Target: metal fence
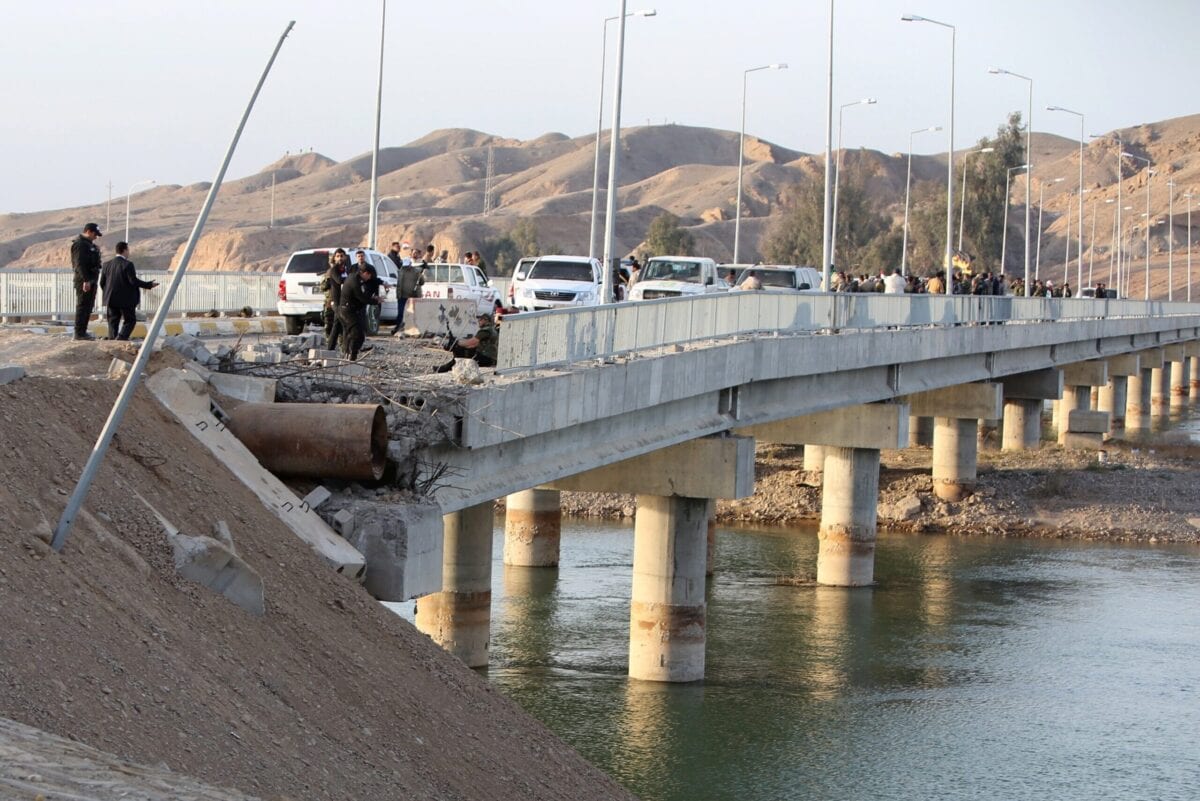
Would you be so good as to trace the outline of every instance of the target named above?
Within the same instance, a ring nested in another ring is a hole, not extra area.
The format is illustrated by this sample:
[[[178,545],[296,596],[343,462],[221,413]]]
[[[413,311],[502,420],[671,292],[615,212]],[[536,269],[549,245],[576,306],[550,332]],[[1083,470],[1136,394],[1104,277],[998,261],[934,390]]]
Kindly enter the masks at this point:
[[[171,307],[171,312],[180,313],[216,311],[229,312],[249,307],[258,312],[275,311],[279,275],[268,273],[212,272],[189,272],[185,274]],[[11,317],[57,317],[73,315],[76,301],[71,270],[51,270],[23,271],[0,270],[0,319]],[[141,308],[152,315],[161,303],[171,273],[164,271],[139,271],[140,279],[160,281],[160,287],[143,292]],[[102,297],[97,299],[97,308],[103,307]]]
[[[802,294],[765,291],[720,293],[591,307],[526,313],[505,318],[499,345],[498,369],[513,370],[559,365],[707,339],[774,332],[785,333],[1001,323],[1027,323],[1103,318],[1147,317],[1200,313],[1200,304],[1153,301],[967,296],[850,294]]]

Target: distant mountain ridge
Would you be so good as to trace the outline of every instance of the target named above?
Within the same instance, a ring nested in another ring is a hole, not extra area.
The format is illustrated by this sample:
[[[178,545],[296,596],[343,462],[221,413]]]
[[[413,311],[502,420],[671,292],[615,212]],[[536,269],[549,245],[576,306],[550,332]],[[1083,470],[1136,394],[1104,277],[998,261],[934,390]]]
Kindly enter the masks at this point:
[[[379,246],[400,239],[457,254],[508,233],[521,220],[533,221],[541,244],[574,253],[588,253],[595,135],[572,138],[553,132],[525,142],[468,129],[436,130],[406,145],[382,148],[379,157]],[[192,262],[195,269],[279,271],[291,250],[315,246],[364,244],[367,226],[371,153],[336,162],[317,152],[289,154],[253,174],[225,183]],[[693,231],[698,251],[723,261],[731,258],[738,155],[737,132],[679,125],[633,127],[622,131],[620,203],[616,231],[617,251],[627,253],[641,244],[650,221],[669,210]],[[741,259],[754,261],[770,228],[804,183],[823,178],[823,156],[802,153],[753,136],[746,136]],[[202,184],[158,186],[134,196],[131,235],[135,260],[145,268],[174,265],[209,186]],[[76,208],[0,216],[0,266],[30,268],[67,266],[69,241],[87,221],[104,221],[104,203]],[[1166,215],[1168,177],[1177,184],[1177,193],[1200,187],[1200,114],[1119,131],[1127,148],[1152,157],[1159,171],[1151,190],[1151,216]],[[1068,195],[1077,188],[1078,142],[1057,135],[1034,133],[1035,188],[1045,182],[1046,237],[1063,235]],[[860,162],[869,170],[868,189],[897,219],[902,211],[907,154],[847,149],[843,165]],[[1099,198],[1116,197],[1116,145],[1098,139],[1084,149],[1086,186]],[[913,181],[945,182],[945,153],[913,158]],[[100,242],[107,246],[124,232],[123,207],[113,206],[112,232]],[[1144,191],[1144,173],[1125,165],[1126,192]],[[1012,191],[1013,211],[1024,203],[1023,177]],[[1187,221],[1180,201],[1173,228],[1181,237]],[[489,154],[492,165],[490,208],[485,216]],[[608,160],[601,158],[601,211]],[[1165,242],[1168,226],[1154,233]],[[270,226],[272,190],[276,217]]]

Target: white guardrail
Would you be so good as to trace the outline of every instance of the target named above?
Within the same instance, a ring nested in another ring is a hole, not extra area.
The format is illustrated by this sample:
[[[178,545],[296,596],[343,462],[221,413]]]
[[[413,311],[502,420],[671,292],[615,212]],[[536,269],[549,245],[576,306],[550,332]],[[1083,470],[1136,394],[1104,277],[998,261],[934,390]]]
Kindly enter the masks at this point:
[[[1156,301],[1036,298],[1001,296],[969,296],[788,293],[764,291],[740,291],[580,308],[524,313],[504,318],[499,344],[498,369],[504,371],[559,365],[701,340],[768,332],[788,333],[1018,322],[1022,323],[1103,318],[1148,317],[1200,313],[1200,304]]]
[[[276,306],[279,275],[274,273],[190,272],[185,274],[171,307],[172,312],[181,314],[212,311],[233,312],[248,306],[258,312],[275,311]],[[76,303],[71,270],[49,270],[29,271],[0,270],[0,319],[12,317],[61,317],[73,315]],[[160,281],[160,287],[142,293],[141,310],[154,314],[162,300],[171,272],[150,270],[137,272],[141,279]],[[97,298],[97,309],[102,310],[103,298]]]

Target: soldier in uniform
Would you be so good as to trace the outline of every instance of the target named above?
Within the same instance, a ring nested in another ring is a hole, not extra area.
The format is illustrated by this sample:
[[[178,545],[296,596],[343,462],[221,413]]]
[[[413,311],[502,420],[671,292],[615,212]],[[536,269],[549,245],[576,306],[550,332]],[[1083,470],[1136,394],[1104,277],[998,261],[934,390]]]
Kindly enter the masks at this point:
[[[452,349],[455,357],[473,358],[480,367],[495,367],[497,363],[498,347],[498,332],[491,314],[479,314],[478,321],[479,328],[474,336],[456,341]]]
[[[336,350],[342,331],[341,325],[337,312],[340,301],[341,289],[347,276],[348,257],[344,249],[338,247],[330,258],[330,266],[320,282],[326,299],[322,313],[327,350]]]
[[[341,287],[338,314],[343,334],[342,353],[352,361],[356,360],[365,340],[367,326],[366,313],[367,306],[382,302],[378,295],[379,282],[373,266],[364,260],[360,260],[359,269],[348,276]]]

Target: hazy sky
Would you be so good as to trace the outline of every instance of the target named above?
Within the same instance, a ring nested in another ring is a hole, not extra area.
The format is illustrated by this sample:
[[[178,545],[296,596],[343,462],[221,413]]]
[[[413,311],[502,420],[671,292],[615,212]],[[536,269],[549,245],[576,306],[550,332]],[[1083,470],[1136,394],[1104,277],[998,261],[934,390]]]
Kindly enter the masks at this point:
[[[2,0],[0,39],[6,74],[0,86],[6,117],[0,136],[0,212],[56,208],[102,201],[112,180],[116,197],[142,179],[181,184],[211,179],[270,50],[289,18],[297,23],[270,76],[238,149],[229,177],[253,173],[287,152],[311,148],[339,160],[370,150],[376,85],[380,0],[105,0]],[[906,11],[957,25],[957,147],[992,133],[1008,112],[1027,106],[1027,83],[986,73],[991,63],[1034,77],[1034,129],[1078,137],[1078,118],[1043,110],[1051,103],[1086,112],[1091,133],[1198,112],[1195,87],[1200,0],[1150,0],[1136,5],[1113,0],[837,0],[835,45],[835,104],[871,95],[879,104],[845,110],[845,146],[906,152],[911,129],[948,124],[950,35],[945,28],[899,21]],[[577,137],[595,130],[602,22],[621,8],[617,0],[448,0],[416,3],[391,0],[388,13],[382,143],[397,146],[438,128],[465,127],[524,140],[553,130]],[[623,115],[625,126],[669,122],[738,130],[743,69],[778,61],[788,62],[789,70],[750,75],[747,131],[789,147],[815,153],[823,150],[828,3],[823,0],[629,0],[628,11],[655,6],[658,16],[628,20]],[[945,151],[946,133],[917,136],[917,152]],[[616,24],[609,26],[609,82]]]

